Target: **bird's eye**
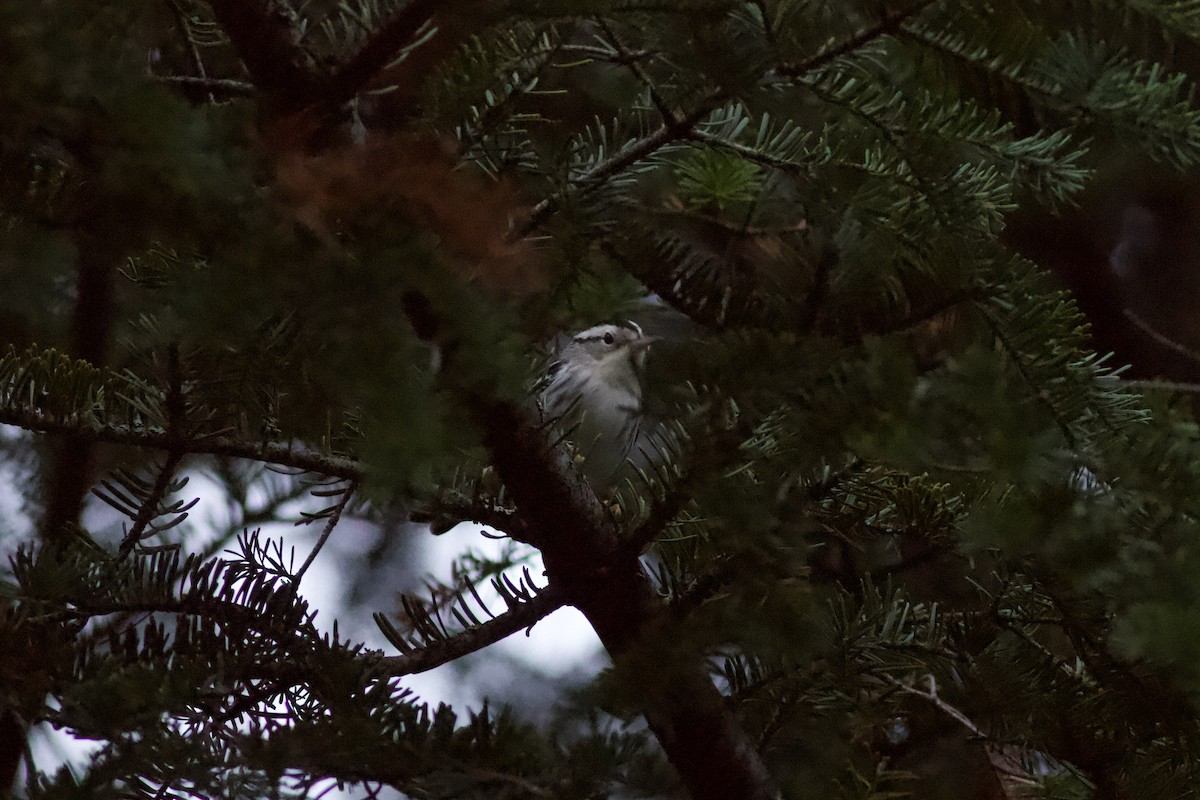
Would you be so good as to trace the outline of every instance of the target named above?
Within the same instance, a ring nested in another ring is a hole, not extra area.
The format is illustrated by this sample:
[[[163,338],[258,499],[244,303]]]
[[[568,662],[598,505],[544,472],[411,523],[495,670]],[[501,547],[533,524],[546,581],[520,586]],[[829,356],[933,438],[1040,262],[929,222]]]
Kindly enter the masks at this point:
[[[614,342],[614,335],[610,332],[606,332],[603,337],[603,342],[607,345],[612,345]]]

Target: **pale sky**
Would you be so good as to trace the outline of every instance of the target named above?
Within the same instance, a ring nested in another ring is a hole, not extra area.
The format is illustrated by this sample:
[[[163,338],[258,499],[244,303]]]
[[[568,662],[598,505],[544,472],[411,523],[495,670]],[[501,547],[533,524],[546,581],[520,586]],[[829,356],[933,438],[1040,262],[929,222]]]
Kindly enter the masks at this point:
[[[477,709],[487,696],[495,703],[511,702],[523,719],[546,711],[521,702],[522,697],[543,698],[548,679],[583,683],[607,663],[594,633],[578,611],[565,607],[535,625],[528,637],[522,632],[467,658],[406,679],[401,682],[434,707],[440,702],[450,703],[464,720],[468,708]],[[371,620],[372,611],[394,612],[399,606],[397,594],[406,592],[422,596],[421,582],[399,578],[394,585],[376,575],[368,592],[357,586],[364,600],[361,605],[348,606],[346,580],[362,573],[360,557],[375,538],[368,524],[347,519],[336,530],[303,579],[302,594],[318,612],[315,622],[322,631],[330,631],[336,618],[340,635],[394,655],[395,651]],[[421,571],[443,581],[450,579],[450,562],[470,547],[482,555],[498,557],[506,543],[481,536],[479,525],[463,524],[437,538],[415,525],[402,529],[402,535],[416,536],[408,557],[423,562],[419,569],[404,565],[396,571],[406,575]],[[193,527],[188,546],[194,548],[229,523],[228,511],[215,482],[194,473],[180,496],[201,498],[186,523]],[[0,541],[0,555],[6,556],[22,541],[28,539],[33,524],[12,488],[20,478],[10,463],[0,462],[0,510],[11,536]],[[94,743],[75,741],[65,734],[48,730],[32,739],[35,760],[42,771],[51,771],[64,761],[79,759],[94,748]],[[282,523],[264,528],[262,537],[282,537],[286,546],[296,546],[296,565],[302,563],[319,533],[319,524],[300,527]],[[118,535],[120,521],[115,512],[91,498],[84,521],[95,534],[107,529]],[[506,608],[489,584],[476,587],[494,614]],[[531,574],[544,586],[540,559],[535,552],[529,564]],[[327,505],[328,498],[306,498],[309,508]],[[17,432],[13,428],[0,426],[0,438],[10,438]],[[300,503],[286,510],[285,515],[297,519]],[[520,576],[519,568],[510,575],[515,583]],[[342,796],[357,797],[353,790]]]

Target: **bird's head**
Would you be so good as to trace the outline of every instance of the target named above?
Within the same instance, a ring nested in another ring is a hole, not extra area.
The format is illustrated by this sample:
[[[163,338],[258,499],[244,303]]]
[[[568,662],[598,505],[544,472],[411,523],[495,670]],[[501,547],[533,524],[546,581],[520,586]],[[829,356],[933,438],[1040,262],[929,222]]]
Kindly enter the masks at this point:
[[[575,334],[564,352],[566,358],[591,365],[601,369],[618,365],[626,361],[640,367],[644,364],[647,349],[657,338],[647,336],[637,324],[630,321],[622,325],[601,324]]]

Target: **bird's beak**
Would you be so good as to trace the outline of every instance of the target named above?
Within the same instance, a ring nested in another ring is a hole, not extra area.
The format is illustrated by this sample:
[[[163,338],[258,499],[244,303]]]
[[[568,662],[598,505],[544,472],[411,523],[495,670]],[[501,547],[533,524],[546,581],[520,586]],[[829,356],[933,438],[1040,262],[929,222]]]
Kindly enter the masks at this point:
[[[644,350],[654,343],[660,340],[658,336],[642,336],[632,341],[628,345],[631,351],[636,352]]]

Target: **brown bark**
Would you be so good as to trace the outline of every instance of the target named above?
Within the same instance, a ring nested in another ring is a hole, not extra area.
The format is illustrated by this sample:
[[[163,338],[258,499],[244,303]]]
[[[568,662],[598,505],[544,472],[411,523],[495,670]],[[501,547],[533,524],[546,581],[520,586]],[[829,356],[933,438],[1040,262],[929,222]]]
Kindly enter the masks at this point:
[[[617,526],[584,480],[574,471],[563,448],[547,448],[544,432],[522,411],[502,403],[477,406],[493,461],[531,535],[529,541],[541,550],[552,587],[564,593],[589,621],[638,702],[651,728],[694,800],[765,800],[778,796],[765,765],[702,666],[701,654],[671,646],[670,624],[664,603],[654,592],[636,554],[628,552]]]
[[[105,360],[111,335],[115,300],[114,278],[120,254],[107,244],[103,232],[96,234],[81,232],[76,238],[78,252],[77,263],[76,298],[70,322],[69,346],[71,354],[94,365],[101,365]],[[60,540],[69,525],[78,524],[85,496],[91,484],[95,441],[86,435],[69,434],[52,444],[46,481],[46,504],[41,526],[42,536],[47,542]],[[95,225],[98,230],[103,231],[103,225]]]

